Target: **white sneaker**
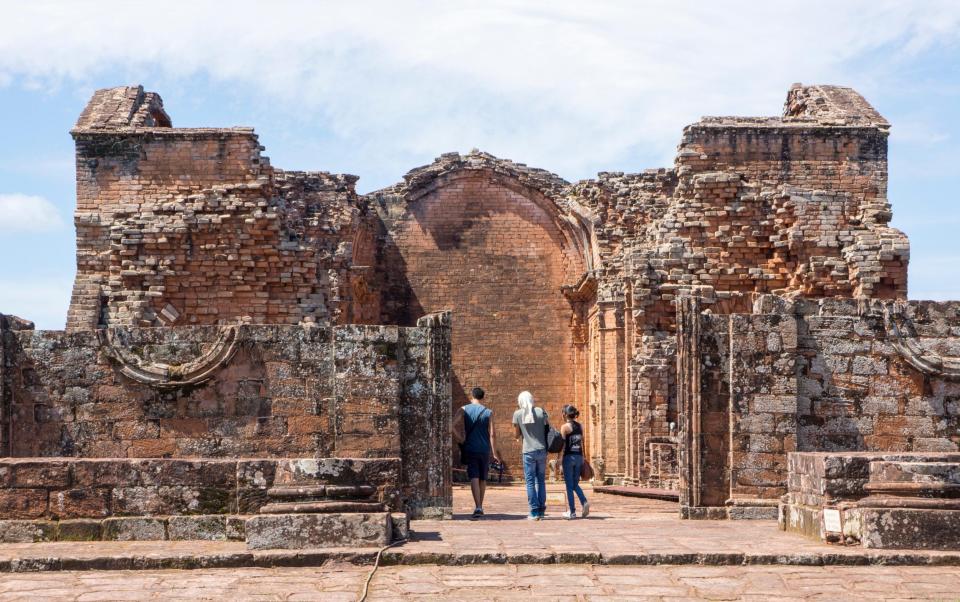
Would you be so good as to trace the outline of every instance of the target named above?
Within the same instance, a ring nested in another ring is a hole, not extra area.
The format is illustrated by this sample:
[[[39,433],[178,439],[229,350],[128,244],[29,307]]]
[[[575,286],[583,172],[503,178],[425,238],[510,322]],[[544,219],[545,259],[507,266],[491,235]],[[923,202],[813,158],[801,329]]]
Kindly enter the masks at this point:
[[[584,518],[588,517],[588,516],[590,512],[590,503],[591,502],[587,501],[582,504],[582,517]]]
[[[561,514],[563,518],[569,520],[574,519],[576,518],[576,514],[569,511],[565,511]]]

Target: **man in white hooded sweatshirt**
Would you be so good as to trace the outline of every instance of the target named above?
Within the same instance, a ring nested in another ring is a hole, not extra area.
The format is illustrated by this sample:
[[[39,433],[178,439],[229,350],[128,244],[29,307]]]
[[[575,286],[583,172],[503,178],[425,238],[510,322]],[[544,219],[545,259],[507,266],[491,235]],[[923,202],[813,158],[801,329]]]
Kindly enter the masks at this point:
[[[546,485],[545,481],[547,452],[546,445],[546,433],[549,423],[546,411],[535,405],[535,400],[530,392],[524,390],[518,397],[518,409],[513,416],[513,423],[517,440],[522,440],[522,462],[530,511],[528,520],[539,520],[544,517],[546,506]]]

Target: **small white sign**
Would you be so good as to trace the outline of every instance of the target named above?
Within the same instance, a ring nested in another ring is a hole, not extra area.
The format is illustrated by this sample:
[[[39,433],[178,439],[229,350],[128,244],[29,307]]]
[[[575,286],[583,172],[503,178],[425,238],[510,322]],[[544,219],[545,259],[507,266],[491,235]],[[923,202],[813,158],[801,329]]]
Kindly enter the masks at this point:
[[[823,508],[823,517],[824,529],[826,532],[837,533],[841,533],[842,530],[840,510],[833,508]]]

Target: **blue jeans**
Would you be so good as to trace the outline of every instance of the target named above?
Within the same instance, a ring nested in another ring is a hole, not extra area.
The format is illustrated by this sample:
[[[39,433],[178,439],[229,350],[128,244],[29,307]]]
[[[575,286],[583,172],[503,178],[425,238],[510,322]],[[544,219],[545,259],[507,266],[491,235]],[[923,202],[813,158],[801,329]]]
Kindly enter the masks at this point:
[[[546,506],[546,490],[545,475],[547,454],[546,450],[535,451],[523,453],[523,469],[529,506],[531,515],[542,515]]]
[[[562,467],[569,509],[571,513],[575,513],[576,509],[574,499],[574,493],[578,497],[582,506],[586,501],[586,497],[582,489],[579,484],[581,471],[584,459],[582,455],[565,455],[562,460]]]

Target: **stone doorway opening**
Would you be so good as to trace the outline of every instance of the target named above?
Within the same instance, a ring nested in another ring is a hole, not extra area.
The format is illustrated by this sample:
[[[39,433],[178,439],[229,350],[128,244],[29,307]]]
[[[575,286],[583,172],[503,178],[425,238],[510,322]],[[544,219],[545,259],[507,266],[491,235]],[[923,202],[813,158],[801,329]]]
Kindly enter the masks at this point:
[[[468,403],[468,391],[481,386],[494,413],[500,451],[507,464],[507,476],[519,476],[520,443],[514,440],[511,422],[519,392],[529,389],[557,425],[561,421],[561,408],[568,403],[580,406],[584,419],[588,414],[587,354],[584,330],[586,301],[591,296],[585,230],[569,211],[545,193],[546,183],[531,182],[522,171],[507,176],[488,165],[478,168],[463,166],[420,181],[408,175],[408,185],[372,194],[384,225],[381,263],[384,281],[383,310],[386,323],[406,324],[439,308],[452,311],[453,407]]]

